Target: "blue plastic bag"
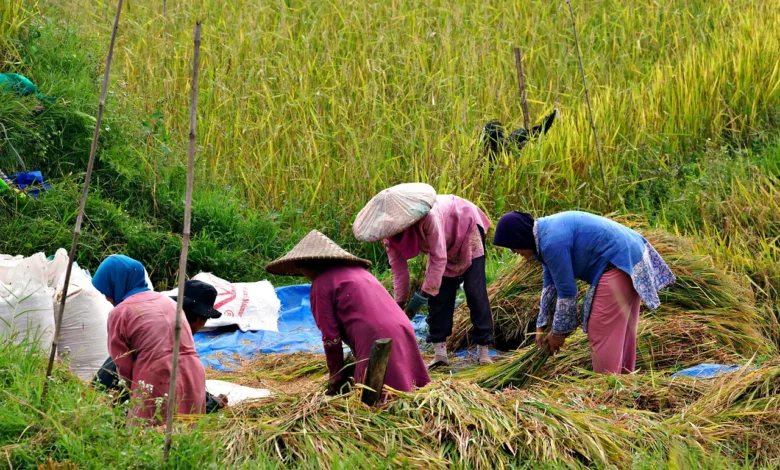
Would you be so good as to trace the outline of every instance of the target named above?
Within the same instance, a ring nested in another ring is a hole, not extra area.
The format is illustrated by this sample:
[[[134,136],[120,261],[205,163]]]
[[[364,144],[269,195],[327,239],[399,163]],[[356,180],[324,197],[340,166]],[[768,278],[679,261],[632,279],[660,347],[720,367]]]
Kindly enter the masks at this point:
[[[45,191],[50,189],[50,185],[45,180],[40,171],[32,171],[30,172],[24,172],[13,174],[9,178],[16,187],[38,200],[41,191]]]
[[[742,366],[735,365],[727,366],[729,365],[713,364],[704,363],[687,368],[672,375],[673,378],[682,376],[699,379],[710,379],[739,370]]]

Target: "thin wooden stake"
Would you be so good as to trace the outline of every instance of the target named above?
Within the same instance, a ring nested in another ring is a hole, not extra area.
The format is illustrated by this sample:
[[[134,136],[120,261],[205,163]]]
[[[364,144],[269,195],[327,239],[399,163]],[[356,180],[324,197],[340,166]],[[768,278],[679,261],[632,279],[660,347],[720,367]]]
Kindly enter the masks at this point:
[[[197,21],[194,36],[194,48],[193,71],[191,94],[190,123],[187,175],[183,234],[179,268],[177,303],[174,336],[174,344],[166,422],[166,434],[164,446],[164,460],[168,459],[172,436],[173,418],[176,410],[175,403],[176,382],[179,356],[182,311],[183,307],[185,278],[190,236],[192,199],[194,172],[194,161],[196,149],[196,119],[198,84],[199,54],[201,39],[201,24]]]
[[[103,113],[107,91],[114,47],[122,8],[124,0],[118,0],[117,8],[106,63],[98,110],[96,118],[95,129],[93,136],[85,179],[71,245],[64,283],[62,297],[56,319],[54,336],[46,371],[46,380],[43,387],[43,395],[47,392],[48,379],[51,375],[58,346],[64,310],[66,303],[73,263],[75,260],[78,241],[85,212],[85,207],[99,139]]]
[[[375,340],[372,345],[367,366],[366,373],[365,384],[367,388],[362,390],[362,403],[372,406],[375,405],[381,398],[387,367],[389,360],[392,347],[392,339],[388,338]]]
[[[582,77],[587,106],[588,108],[591,128],[594,136],[597,150],[597,155],[605,193],[608,205],[611,207],[611,201],[609,188],[606,177],[603,162],[600,143],[596,128],[590,101],[584,68],[582,60],[573,10],[571,4],[571,0],[566,0],[570,14],[571,21],[573,30],[579,66]]]
[[[522,65],[522,55],[519,47],[515,47],[514,52],[517,71],[521,103],[523,111],[525,129],[530,133],[531,126],[530,125],[531,120],[528,109],[526,90],[524,73]]]

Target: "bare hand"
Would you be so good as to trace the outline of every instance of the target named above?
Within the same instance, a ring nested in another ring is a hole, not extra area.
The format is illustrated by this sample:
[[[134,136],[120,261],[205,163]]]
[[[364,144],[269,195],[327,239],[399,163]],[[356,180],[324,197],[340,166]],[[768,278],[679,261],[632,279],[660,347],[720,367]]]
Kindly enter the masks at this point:
[[[214,398],[217,403],[219,404],[219,408],[223,408],[227,406],[228,406],[228,397],[224,394],[220,394]]]
[[[536,331],[535,339],[535,343],[538,349],[543,349],[545,343],[544,338],[544,328],[537,328]]]
[[[548,345],[549,351],[551,355],[555,355],[560,349],[563,345],[567,337],[560,335],[555,334],[551,333],[545,337],[544,342]]]

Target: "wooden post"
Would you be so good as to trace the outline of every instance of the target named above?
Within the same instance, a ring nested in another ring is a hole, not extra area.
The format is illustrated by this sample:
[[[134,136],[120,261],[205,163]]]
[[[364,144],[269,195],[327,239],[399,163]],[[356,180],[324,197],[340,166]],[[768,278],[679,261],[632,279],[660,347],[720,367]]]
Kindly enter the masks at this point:
[[[59,341],[62,319],[67,298],[73,263],[75,260],[78,241],[85,212],[85,207],[99,139],[111,64],[116,36],[123,3],[123,0],[118,0],[117,8],[108,52],[96,120],[85,177],[84,187],[83,188],[72,240],[61,300],[55,321],[55,330],[46,371],[47,380],[51,375]],[[46,395],[48,380],[44,381],[42,394]]]
[[[597,152],[598,161],[603,182],[603,186],[608,206],[611,209],[612,202],[611,201],[610,192],[605,173],[602,156],[600,143],[596,128],[590,101],[584,68],[582,61],[575,20],[571,4],[571,0],[566,0],[570,14],[578,60],[583,83],[586,102],[589,113],[590,124],[594,136]]]
[[[531,121],[528,109],[527,99],[524,74],[522,66],[522,55],[519,47],[515,47],[514,52],[517,71],[521,102],[524,118],[524,127],[530,134]]]
[[[191,90],[190,124],[185,207],[183,234],[178,276],[178,292],[174,333],[174,343],[166,422],[166,434],[164,446],[164,460],[168,459],[172,436],[173,418],[176,411],[175,400],[176,382],[179,354],[182,312],[183,306],[187,259],[190,237],[192,196],[194,175],[194,162],[196,147],[196,119],[198,84],[199,54],[201,38],[201,24],[197,21],[194,36],[194,47],[193,74]]]
[[[389,360],[392,347],[392,339],[388,338],[375,340],[371,349],[366,372],[365,384],[368,388],[362,390],[362,403],[372,406],[379,402],[381,398],[387,367]]]

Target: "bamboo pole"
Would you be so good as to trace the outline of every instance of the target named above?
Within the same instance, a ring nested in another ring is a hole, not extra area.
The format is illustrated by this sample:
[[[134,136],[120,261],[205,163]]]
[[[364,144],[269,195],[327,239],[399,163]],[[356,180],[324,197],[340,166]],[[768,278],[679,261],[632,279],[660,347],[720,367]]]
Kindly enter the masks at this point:
[[[530,136],[531,127],[530,123],[531,121],[528,109],[524,72],[522,65],[522,55],[519,47],[515,47],[514,52],[517,71],[520,96],[524,119],[524,126]]]
[[[589,96],[584,67],[582,61],[575,20],[571,4],[571,0],[566,0],[570,15],[579,65],[580,70],[583,82],[585,96],[589,114],[591,128],[594,136],[597,152],[598,161],[603,182],[603,186],[608,204],[611,209],[611,201],[609,187],[607,183],[601,151],[601,147],[596,128]]]
[[[52,369],[58,346],[62,320],[68,292],[73,263],[75,259],[78,241],[85,212],[85,207],[99,139],[103,113],[105,102],[114,47],[122,8],[124,0],[118,0],[117,8],[107,57],[95,126],[82,193],[73,235],[65,277],[61,301],[56,318],[54,336],[46,371],[46,378],[51,377]],[[45,380],[42,393],[45,395],[47,388],[48,380]]]
[[[389,360],[392,347],[392,339],[388,338],[384,338],[374,341],[371,348],[368,362],[366,372],[365,384],[367,388],[363,389],[361,398],[363,403],[372,406],[376,404],[381,399],[387,367]]]
[[[196,119],[198,84],[198,77],[201,36],[201,23],[197,21],[194,34],[194,47],[193,72],[191,90],[190,125],[185,204],[184,222],[182,244],[178,274],[178,289],[174,337],[174,344],[166,422],[166,434],[164,446],[164,460],[168,459],[172,436],[173,417],[176,411],[175,402],[176,383],[179,355],[181,328],[181,321],[183,305],[187,258],[190,238],[191,214],[194,173],[194,160],[196,148]]]

